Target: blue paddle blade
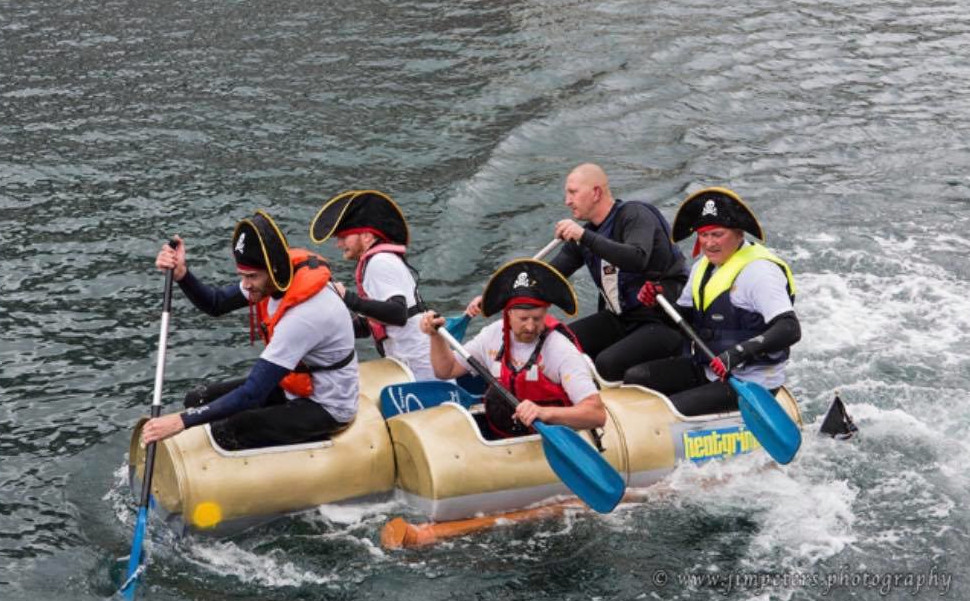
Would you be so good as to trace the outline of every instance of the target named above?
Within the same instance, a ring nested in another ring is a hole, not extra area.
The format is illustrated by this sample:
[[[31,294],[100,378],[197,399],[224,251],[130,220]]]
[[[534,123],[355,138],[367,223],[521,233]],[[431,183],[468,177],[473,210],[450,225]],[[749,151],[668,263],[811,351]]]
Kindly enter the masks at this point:
[[[797,425],[768,390],[756,383],[743,381],[730,377],[730,383],[739,396],[738,403],[745,425],[774,460],[780,464],[788,464],[794,457],[801,445],[801,433]]]
[[[141,563],[142,551],[144,535],[147,527],[147,523],[148,511],[147,507],[140,507],[138,511],[126,576],[126,580],[121,589],[122,596],[127,601],[132,601],[135,597],[136,586],[138,580],[137,576]]]
[[[590,507],[599,513],[610,513],[622,498],[626,487],[624,479],[604,458],[575,431],[565,426],[550,425],[535,421],[532,425],[542,437],[544,450],[547,461],[562,482]]]
[[[460,317],[446,317],[445,328],[455,339],[459,341],[463,340],[466,334],[467,328],[472,318],[467,314],[464,314]]]
[[[380,403],[382,415],[387,419],[396,415],[434,407],[446,402],[456,402],[467,408],[476,403],[481,402],[479,397],[471,395],[455,384],[444,381],[432,380],[389,385],[383,388],[380,394]]]

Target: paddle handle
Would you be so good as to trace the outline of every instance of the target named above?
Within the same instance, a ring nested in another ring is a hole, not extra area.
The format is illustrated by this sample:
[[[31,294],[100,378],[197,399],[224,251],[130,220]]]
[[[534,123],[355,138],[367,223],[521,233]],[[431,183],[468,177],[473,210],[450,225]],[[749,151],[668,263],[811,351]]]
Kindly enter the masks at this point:
[[[712,351],[699,336],[686,322],[680,314],[662,295],[658,294],[656,300],[667,314],[692,340],[707,356],[711,361],[716,357]]]
[[[451,347],[490,385],[499,393],[502,398],[514,408],[519,405],[519,401],[504,387],[500,384],[498,380],[485,366],[472,356],[445,328],[438,328],[438,334],[442,336]],[[536,424],[539,423],[537,419]]]

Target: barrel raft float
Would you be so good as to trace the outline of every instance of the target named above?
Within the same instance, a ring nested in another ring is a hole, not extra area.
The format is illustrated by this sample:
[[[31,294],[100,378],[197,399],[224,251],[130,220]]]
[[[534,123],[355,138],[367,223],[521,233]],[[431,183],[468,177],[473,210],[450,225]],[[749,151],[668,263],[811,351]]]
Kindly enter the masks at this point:
[[[152,489],[158,513],[177,532],[232,533],[286,514],[311,509],[322,504],[383,499],[399,494],[416,512],[437,523],[517,511],[572,495],[547,464],[539,435],[489,441],[481,434],[482,406],[467,408],[453,402],[384,419],[379,408],[380,391],[386,386],[414,381],[409,369],[390,358],[360,363],[360,407],[353,425],[326,442],[227,452],[213,441],[208,426],[189,429],[158,444]],[[761,450],[756,438],[745,428],[739,412],[687,417],[677,411],[666,396],[636,385],[605,387],[600,392],[608,417],[599,437],[602,455],[624,478],[629,487],[641,488],[659,482],[682,461],[702,462]],[[140,491],[145,455],[139,440],[143,419],[132,433],[129,456],[129,479],[133,491]],[[783,387],[776,396],[782,408],[801,427],[801,416],[794,398]],[[589,443],[595,444],[589,431],[580,433]]]

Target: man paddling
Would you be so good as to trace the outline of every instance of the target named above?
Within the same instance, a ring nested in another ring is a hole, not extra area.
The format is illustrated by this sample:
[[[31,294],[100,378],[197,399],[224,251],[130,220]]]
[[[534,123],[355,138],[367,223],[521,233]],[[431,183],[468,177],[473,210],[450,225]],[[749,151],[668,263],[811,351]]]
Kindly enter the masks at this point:
[[[185,396],[186,411],[149,420],[141,432],[146,443],[162,440],[187,428],[209,423],[216,442],[227,450],[283,445],[324,439],[346,427],[356,416],[358,400],[358,370],[351,318],[342,301],[329,285],[330,270],[322,257],[302,249],[290,249],[282,233],[267,213],[260,211],[238,223],[232,237],[232,250],[240,283],[218,288],[201,283],[187,267],[185,245],[180,240],[176,251],[165,244],[155,260],[160,270],[170,269],[183,292],[196,307],[213,317],[248,306],[251,342],[258,336],[267,344],[247,377],[201,387]]]
[[[746,240],[745,232],[763,242],[765,234],[754,214],[739,196],[729,189],[712,187],[693,193],[682,203],[674,219],[672,237],[676,242],[697,234],[694,255],[704,254],[693,266],[687,285],[677,301],[678,309],[716,355],[712,361],[696,348],[686,356],[653,361],[629,370],[624,381],[643,385],[669,395],[675,406],[687,416],[737,410],[737,392],[724,381],[729,372],[738,379],[757,383],[774,393],[785,381],[785,369],[790,347],[801,339],[800,326],[793,307],[796,290],[790,267],[762,245]],[[656,282],[645,282],[637,296],[645,306],[654,307],[660,288]]]
[[[565,182],[565,203],[574,218],[561,220],[555,225],[555,236],[567,242],[549,263],[568,278],[585,264],[600,292],[599,311],[570,324],[585,351],[594,361],[600,376],[609,381],[620,381],[629,368],[643,362],[676,354],[680,348],[680,336],[659,309],[642,305],[635,297],[645,281],[656,281],[675,298],[687,278],[686,262],[682,254],[670,241],[669,226],[659,210],[646,203],[613,198],[606,173],[598,166],[587,162],[570,171]],[[582,226],[572,219],[585,221]]]
[[[548,313],[549,304],[554,304],[570,315],[576,314],[577,303],[574,291],[565,278],[547,264],[531,259],[520,259],[507,264],[493,274],[482,295],[482,312],[487,317],[500,312],[503,318],[485,327],[465,346],[470,355],[487,366],[505,388],[522,401],[515,410],[497,395],[485,394],[486,419],[493,434],[499,437],[525,435],[534,420],[581,429],[597,428],[605,424],[606,414],[591,372],[571,333]],[[431,311],[422,316],[421,330],[430,336],[431,360],[437,378],[451,379],[468,373],[469,368],[462,359],[450,350],[447,343],[436,331],[446,321]]]
[[[343,192],[325,203],[311,223],[311,239],[320,245],[335,236],[345,259],[356,261],[355,279],[356,291],[348,291],[341,283],[335,283],[335,287],[349,309],[364,319],[355,319],[355,334],[359,337],[373,337],[381,355],[395,358],[408,366],[417,380],[430,380],[435,378],[431,365],[428,339],[419,329],[420,315],[425,309],[420,297],[415,276],[417,272],[406,261],[405,256],[409,242],[409,230],[401,208],[388,196],[375,190],[355,191]]]

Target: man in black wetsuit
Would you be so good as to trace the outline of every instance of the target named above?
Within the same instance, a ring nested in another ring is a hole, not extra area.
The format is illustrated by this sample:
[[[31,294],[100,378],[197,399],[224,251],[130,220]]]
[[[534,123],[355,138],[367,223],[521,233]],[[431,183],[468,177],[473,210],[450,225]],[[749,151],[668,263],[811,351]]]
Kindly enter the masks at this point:
[[[658,308],[644,306],[637,299],[638,290],[647,280],[657,282],[667,296],[676,300],[687,279],[688,272],[684,256],[670,240],[670,226],[656,207],[643,202],[613,199],[605,172],[599,166],[588,163],[580,165],[571,171],[565,181],[565,204],[572,212],[572,218],[559,221],[555,227],[555,236],[567,242],[550,264],[568,277],[585,264],[600,292],[599,311],[569,324],[587,354],[593,359],[599,375],[610,382],[622,380],[627,369],[644,362],[678,354],[683,346],[681,337]],[[574,219],[585,221],[581,226]]]

